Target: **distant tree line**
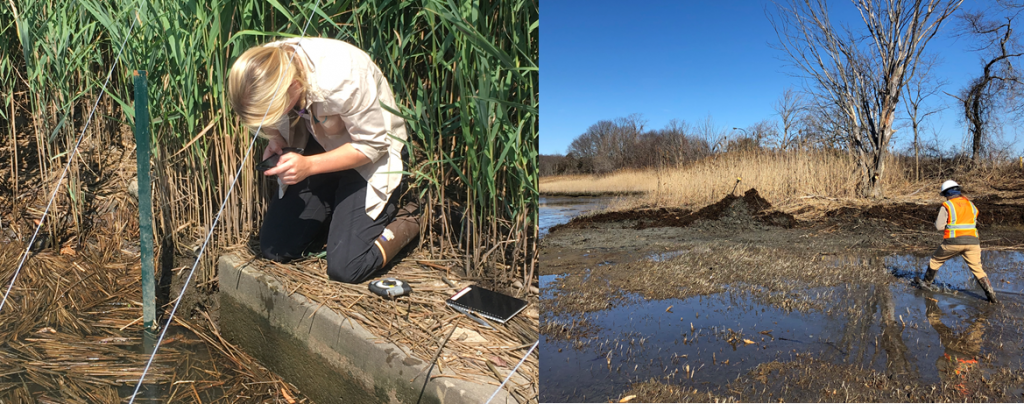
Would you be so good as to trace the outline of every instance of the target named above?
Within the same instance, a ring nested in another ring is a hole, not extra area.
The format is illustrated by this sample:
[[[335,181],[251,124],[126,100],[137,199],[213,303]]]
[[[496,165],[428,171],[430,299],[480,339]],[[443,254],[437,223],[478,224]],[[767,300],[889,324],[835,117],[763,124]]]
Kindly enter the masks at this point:
[[[699,159],[708,155],[713,148],[708,140],[703,138],[688,125],[675,119],[663,129],[645,130],[646,120],[639,114],[632,114],[627,117],[600,121],[590,126],[585,132],[574,139],[568,148],[565,155],[541,156],[539,162],[541,175],[574,174],[601,174],[623,169],[643,169],[669,164],[676,165]]]
[[[765,120],[743,128],[717,127],[710,116],[695,125],[675,120],[662,129],[645,130],[646,120],[639,114],[595,123],[573,141],[564,155],[540,156],[540,175],[601,174],[617,170],[684,165],[717,153],[741,150],[830,150],[848,153],[857,163],[860,180],[858,191],[863,197],[884,198],[882,182],[890,155],[909,162],[919,180],[927,169],[937,167],[944,173],[953,162],[971,170],[990,163],[999,164],[1012,155],[1009,144],[1001,139],[1004,124],[1024,122],[1024,77],[1014,63],[1024,56],[1024,41],[1013,28],[1024,9],[1024,0],[997,0],[967,3],[972,6],[985,7],[982,11],[960,10],[965,0],[856,0],[852,4],[862,18],[862,24],[832,25],[828,0],[773,0],[774,10],[767,13],[779,40],[774,46],[785,54],[793,67],[805,80],[803,91],[786,90],[774,107],[778,120]],[[954,95],[941,89],[947,82],[931,74],[938,57],[924,51],[930,41],[951,24],[955,35],[969,38],[982,61],[978,75]],[[969,150],[958,150],[927,139],[925,120],[945,107],[924,100],[945,93],[966,128]],[[891,142],[902,128],[912,143],[908,150],[893,150]]]
[[[826,105],[815,105],[791,89],[785,91],[774,106],[778,119],[765,119],[743,128],[730,128],[719,125],[709,116],[694,125],[674,118],[662,129],[646,129],[647,122],[641,114],[597,122],[572,141],[565,154],[540,155],[538,160],[540,176],[587,174],[605,174],[619,170],[675,168],[686,165],[718,153],[743,152],[821,151],[855,154],[858,150],[850,145],[849,126]],[[906,134],[913,139],[905,147],[888,151],[893,156],[906,162],[900,166],[911,168],[919,180],[926,171],[930,177],[973,166],[977,154],[973,148],[964,149],[954,145],[944,145],[933,130],[930,137],[925,136],[919,119],[936,111],[930,110],[924,114],[908,114],[899,127],[914,129]],[[1015,158],[1009,143],[990,137],[985,139],[985,158],[993,163]]]
[[[817,110],[805,105],[793,90],[787,90],[775,107],[782,122],[766,119],[744,128],[731,128],[720,126],[709,116],[694,125],[674,118],[662,129],[646,129],[647,121],[639,114],[597,122],[572,141],[565,154],[543,155],[539,157],[540,176],[582,174],[602,174],[625,169],[646,169],[682,166],[718,153],[737,151],[800,149],[820,149],[839,150],[843,149],[838,127],[826,117],[827,111]]]

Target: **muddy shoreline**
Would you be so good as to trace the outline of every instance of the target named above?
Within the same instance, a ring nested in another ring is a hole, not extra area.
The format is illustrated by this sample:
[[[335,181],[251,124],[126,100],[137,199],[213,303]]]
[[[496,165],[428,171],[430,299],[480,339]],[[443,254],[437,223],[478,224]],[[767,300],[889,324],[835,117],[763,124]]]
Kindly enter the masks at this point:
[[[626,196],[637,196],[645,194],[645,192],[639,191],[605,191],[567,192],[559,192],[545,191],[538,196],[543,197],[603,197]]]
[[[542,401],[607,401],[635,395],[635,402],[730,401],[1021,401],[1021,362],[1001,359],[1004,355],[1021,357],[1024,322],[1020,295],[1007,294],[998,307],[986,303],[964,267],[947,263],[938,280],[949,287],[950,295],[926,295],[908,286],[908,279],[923,270],[927,257],[942,239],[931,224],[939,204],[892,203],[859,209],[841,208],[826,212],[818,220],[798,221],[791,215],[776,211],[755,192],[729,198],[701,210],[657,209],[589,215],[552,228],[540,245],[542,283],[541,318],[542,346]],[[1024,292],[1018,250],[1024,243],[1024,206],[992,196],[974,199],[982,213],[980,227],[987,271],[1003,290]],[[949,351],[948,362],[979,369],[956,381],[947,376],[943,350]],[[602,390],[579,387],[566,373],[572,371],[607,382]],[[964,339],[962,330],[980,327],[987,331],[970,344],[949,342]],[[753,356],[730,354],[729,350],[759,352]]]

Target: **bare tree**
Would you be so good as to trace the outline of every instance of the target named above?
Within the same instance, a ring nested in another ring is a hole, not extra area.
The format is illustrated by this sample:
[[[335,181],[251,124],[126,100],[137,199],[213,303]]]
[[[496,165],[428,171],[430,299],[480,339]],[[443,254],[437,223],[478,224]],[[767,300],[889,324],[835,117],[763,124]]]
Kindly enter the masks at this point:
[[[759,147],[764,147],[773,139],[780,139],[780,136],[777,122],[769,119],[764,119],[746,128],[756,140]],[[780,146],[784,141],[780,140],[779,142]]]
[[[759,149],[774,145],[778,146],[782,143],[778,128],[777,122],[769,119],[764,119],[744,128],[738,128],[734,127],[733,130],[742,132],[742,135],[736,136],[728,142],[728,150],[734,150],[738,147],[746,149]]]
[[[1020,46],[1013,35],[1014,13],[1000,20],[986,19],[982,12],[966,12],[961,15],[961,20],[967,33],[979,39],[983,43],[978,50],[989,54],[981,76],[974,79],[956,97],[960,102],[972,141],[971,166],[978,166],[985,142],[991,139],[998,128],[994,123],[996,118],[995,113],[1000,109],[1015,103],[1014,99],[1020,97],[1021,77],[1012,64],[1013,60],[1023,54],[1020,50]]]
[[[660,133],[663,140],[663,144],[666,149],[666,155],[671,163],[675,165],[682,164],[699,159],[706,156],[710,153],[710,145],[695,135],[697,131],[693,126],[684,121],[676,119],[672,119]]]
[[[779,144],[779,149],[786,149],[792,139],[796,125],[799,121],[799,115],[806,109],[802,96],[791,88],[787,88],[773,106],[774,109],[781,120],[782,125],[781,140]]]
[[[605,153],[604,145],[607,143],[606,137],[610,137],[615,125],[612,121],[602,120],[592,125],[582,134],[573,140],[570,144],[567,151],[567,156],[577,162],[577,170],[581,172],[594,173],[601,173],[609,171],[613,169],[610,158]]]
[[[709,113],[704,120],[697,124],[696,130],[697,136],[708,144],[710,148],[709,152],[713,154],[719,151],[726,146],[728,132],[723,128],[717,126],[710,114]]]
[[[864,197],[879,198],[885,196],[882,185],[887,149],[894,132],[893,125],[900,96],[905,85],[913,76],[918,62],[928,42],[935,36],[943,22],[962,4],[964,0],[853,0],[866,29],[860,31],[834,26],[829,18],[828,0],[780,0],[776,4],[778,16],[769,16],[780,41],[780,46],[817,89],[819,96],[833,103],[851,128],[848,145],[857,158],[861,179],[859,190]]]
[[[938,93],[942,87],[946,84],[945,80],[937,79],[931,75],[931,68],[937,64],[937,57],[923,58],[918,66],[918,71],[914,78],[908,82],[905,90],[906,110],[913,132],[913,146],[915,161],[915,175],[917,180],[921,180],[920,163],[920,134],[924,120],[930,116],[941,111],[945,107],[928,107],[924,105],[924,101]]]
[[[849,133],[857,130],[844,114],[840,113],[838,107],[831,103],[814,103],[807,106],[804,113],[800,115],[799,132],[795,142],[801,148],[844,150],[853,155],[853,151],[849,143],[852,138]]]
[[[637,149],[641,144],[644,127],[647,122],[641,114],[633,114],[612,121],[602,120],[592,125],[582,134],[572,141],[567,150],[566,158],[576,162],[577,171],[601,174],[628,167],[639,167],[649,163],[643,160],[650,157],[637,153]]]
[[[639,166],[638,156],[633,149],[638,143],[647,121],[641,113],[633,113],[626,117],[618,118],[614,121],[616,129],[613,131],[612,142],[606,153],[614,157],[615,168],[634,167]]]

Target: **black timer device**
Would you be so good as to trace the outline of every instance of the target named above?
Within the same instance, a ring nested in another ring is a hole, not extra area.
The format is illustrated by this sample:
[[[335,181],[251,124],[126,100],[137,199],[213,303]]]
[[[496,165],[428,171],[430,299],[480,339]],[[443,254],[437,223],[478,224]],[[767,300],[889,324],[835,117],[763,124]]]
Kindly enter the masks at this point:
[[[257,171],[262,173],[274,167],[278,164],[280,157],[284,154],[291,153],[295,153],[302,154],[304,150],[300,148],[287,147],[282,149],[283,154],[275,154],[267,159],[263,161],[256,166]]]
[[[401,296],[405,296],[410,294],[412,290],[408,283],[394,278],[385,278],[385,279],[374,281],[369,283],[369,290],[374,293],[388,299],[394,299]]]

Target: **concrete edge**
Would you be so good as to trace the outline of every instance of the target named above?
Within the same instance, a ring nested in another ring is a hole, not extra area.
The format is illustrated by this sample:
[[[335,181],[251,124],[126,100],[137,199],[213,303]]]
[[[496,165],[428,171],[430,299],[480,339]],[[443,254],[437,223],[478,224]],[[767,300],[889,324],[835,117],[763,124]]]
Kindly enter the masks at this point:
[[[418,393],[423,386],[427,364],[408,354],[395,344],[381,339],[354,321],[297,293],[289,294],[278,280],[247,265],[237,255],[229,254],[220,257],[218,264],[220,291],[254,312],[266,318],[270,325],[299,340],[313,353],[339,369],[344,369],[357,379],[364,389],[369,392],[384,390],[394,397],[395,386],[401,386],[402,390],[411,389]],[[427,384],[424,396],[442,403],[483,403],[492,395],[497,386],[449,378],[436,378]],[[494,398],[493,403],[517,403],[506,390],[501,390]],[[288,380],[302,389],[301,381]]]

